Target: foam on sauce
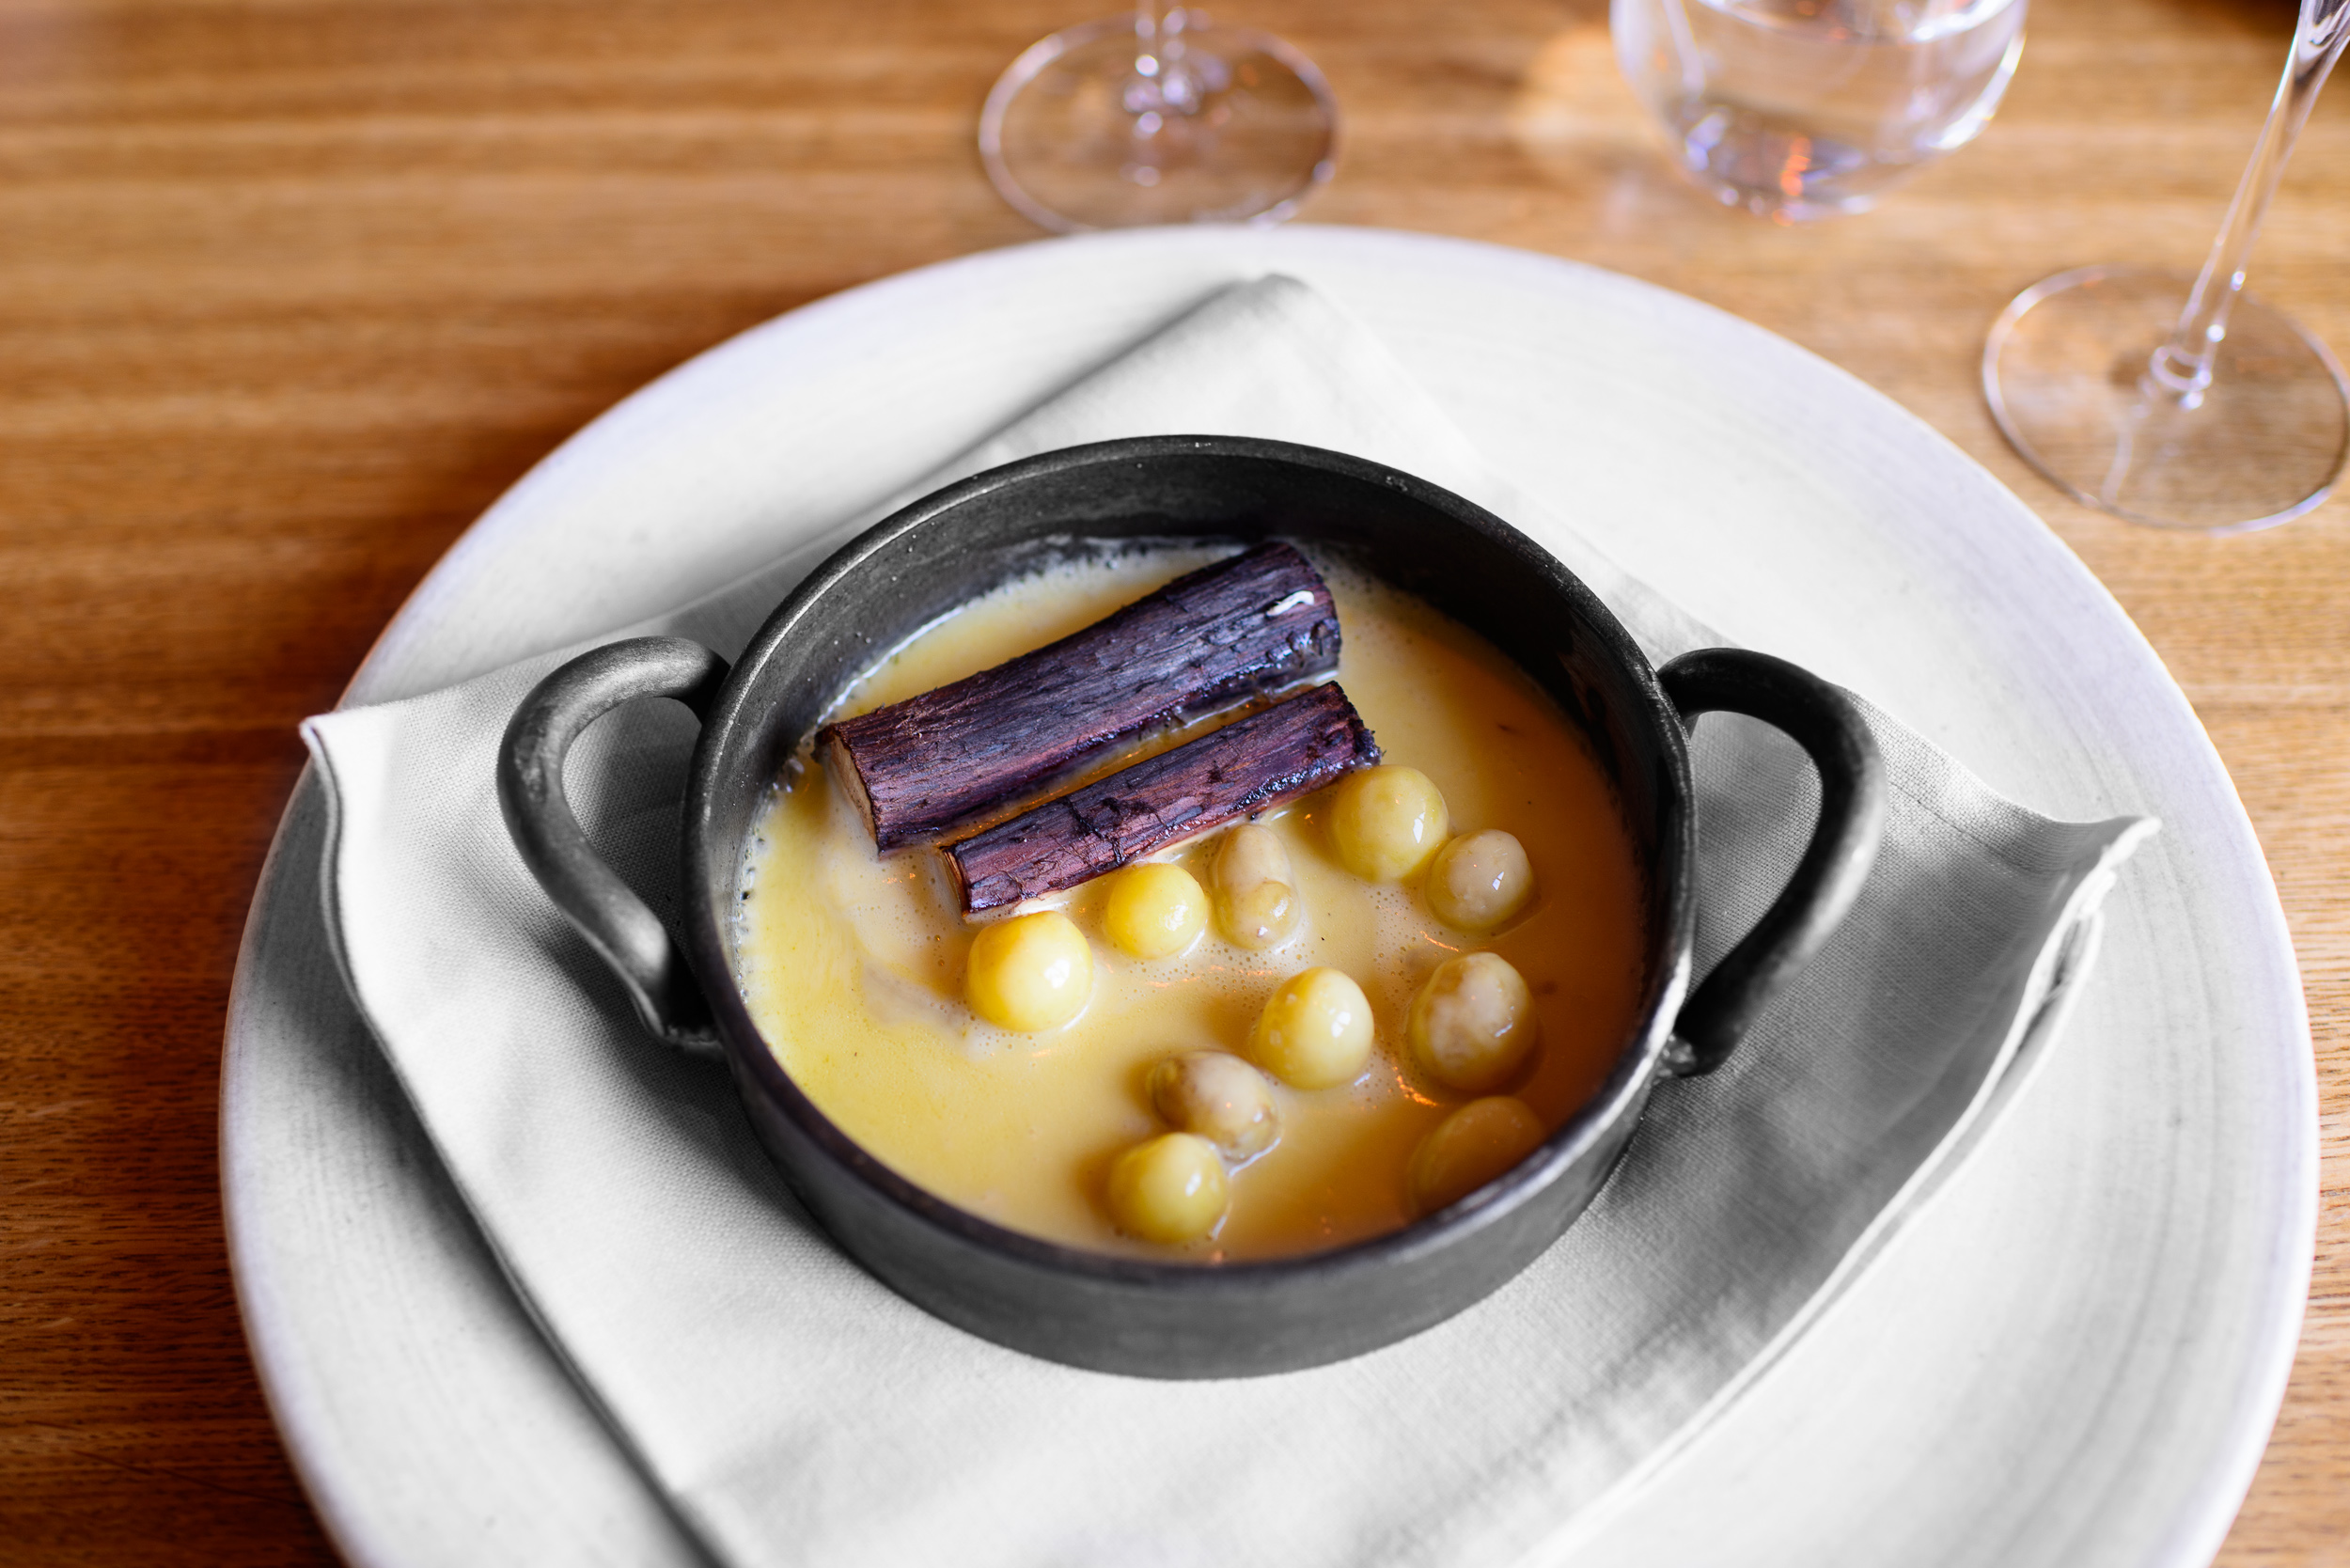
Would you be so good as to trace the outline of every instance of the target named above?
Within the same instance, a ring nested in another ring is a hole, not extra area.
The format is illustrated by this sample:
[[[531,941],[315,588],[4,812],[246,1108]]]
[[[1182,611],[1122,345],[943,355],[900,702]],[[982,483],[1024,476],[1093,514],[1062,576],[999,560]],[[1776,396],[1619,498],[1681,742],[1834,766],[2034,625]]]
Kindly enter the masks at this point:
[[[1211,1262],[1312,1252],[1394,1230],[1411,1219],[1404,1168],[1418,1141],[1465,1097],[1418,1080],[1402,1043],[1405,1011],[1430,970],[1458,951],[1493,950],[1512,963],[1531,986],[1542,1032],[1537,1060],[1512,1091],[1555,1127],[1597,1090],[1634,1025],[1643,974],[1640,871],[1610,786],[1571,722],[1496,650],[1421,603],[1320,559],[1337,603],[1344,639],[1338,678],[1391,761],[1421,769],[1444,792],[1455,833],[1503,827],[1525,844],[1539,889],[1531,909],[1504,932],[1473,938],[1436,920],[1416,885],[1373,886],[1342,870],[1327,846],[1317,793],[1261,818],[1284,839],[1307,916],[1280,948],[1250,953],[1209,930],[1186,955],[1152,963],[1126,957],[1101,934],[1102,881],[1026,906],[1061,908],[1090,939],[1095,965],[1091,1000],[1071,1025],[1031,1036],[1002,1031],[974,1017],[961,997],[970,937],[936,851],[880,857],[855,810],[805,753],[789,768],[747,849],[736,931],[736,967],[749,1010],[786,1071],[845,1133],[917,1185],[1007,1227],[1089,1249]],[[1242,1055],[1262,1000],[1289,974],[1325,964],[1354,976],[1372,1004],[1379,1042],[1365,1076],[1348,1088],[1306,1092],[1275,1083],[1281,1139],[1232,1175],[1230,1212],[1216,1234],[1190,1247],[1160,1247],[1119,1235],[1103,1206],[1106,1170],[1120,1152],[1165,1130],[1143,1089],[1150,1065],[1170,1054],[1207,1046]],[[1068,635],[1223,552],[1162,549],[1070,564],[1000,588],[928,628],[859,682],[833,715],[850,715],[916,695]],[[1167,852],[1205,886],[1215,836]]]

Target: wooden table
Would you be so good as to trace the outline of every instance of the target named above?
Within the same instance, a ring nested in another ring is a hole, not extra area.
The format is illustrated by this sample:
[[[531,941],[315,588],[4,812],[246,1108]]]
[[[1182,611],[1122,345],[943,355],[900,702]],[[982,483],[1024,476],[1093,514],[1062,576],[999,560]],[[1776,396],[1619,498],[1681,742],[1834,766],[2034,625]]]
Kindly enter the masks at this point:
[[[241,924],[266,843],[302,762],[295,721],[327,706],[401,597],[487,503],[583,421],[645,380],[740,329],[850,284],[1034,234],[986,186],[971,146],[978,102],[1013,52],[1088,9],[1065,0],[595,0],[365,4],[355,0],[0,0],[0,1561],[331,1561],[265,1412],[243,1341],[224,1251],[214,1142],[221,1023]],[[1668,173],[1608,56],[1604,0],[1230,0],[1226,11],[1286,34],[1324,65],[1349,116],[1342,168],[1310,217],[1465,235],[1598,262],[1720,305],[1819,352],[1907,404],[2013,486],[2114,590],[2177,675],[2227,760],[2268,854],[2301,951],[2324,1089],[2325,1207],[2311,1310],[2289,1397],[2222,1562],[2350,1562],[2350,503],[2249,539],[2177,538],[2101,519],[2060,498],[2001,444],[1975,388],[1982,329],[2018,288],[2061,267],[2107,259],[2197,263],[2261,118],[2292,26],[2290,0],[2037,0],[2021,75],[1987,134],[1863,218],[1782,229],[1708,205]],[[2350,351],[2350,103],[2320,104],[2257,255],[2254,287]]]

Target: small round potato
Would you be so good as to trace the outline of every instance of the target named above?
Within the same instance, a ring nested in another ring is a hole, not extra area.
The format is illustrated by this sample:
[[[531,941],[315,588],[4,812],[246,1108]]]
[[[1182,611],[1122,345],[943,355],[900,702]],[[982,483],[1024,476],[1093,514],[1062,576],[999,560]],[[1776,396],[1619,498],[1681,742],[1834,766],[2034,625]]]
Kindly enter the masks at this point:
[[[1092,966],[1089,948],[1082,933],[1065,915],[1048,910],[1013,917],[983,928],[970,949],[965,981],[966,999],[979,1016],[1003,1027],[1021,1032],[1035,1032],[1063,1025],[1077,1015],[1089,996]]]
[[[1533,1111],[1521,1101],[1507,1096],[1477,1099],[1454,1111],[1427,1135],[1412,1156],[1408,1171],[1410,1194],[1417,1214],[1425,1215],[1457,1201],[1516,1166],[1543,1140],[1546,1131]]]
[[[1113,1164],[1107,1180],[1107,1201],[1114,1223],[1123,1233],[1153,1243],[1175,1244],[1189,1242],[1210,1233],[1222,1219],[1229,1202],[1228,1179],[1215,1147],[1206,1139],[1185,1132],[1165,1134],[1124,1151]]]
[[[1227,1158],[1239,1163],[1262,1152],[1277,1139],[1280,1122],[1268,1083],[1256,1068],[1226,1051],[1196,1050],[1161,1060],[1150,1072],[1146,1085],[1154,1108],[1173,1128],[1209,1139]]]
[[[1104,933],[1117,948],[1134,957],[1152,961],[1177,955],[1190,948],[1204,929],[1208,900],[1197,881],[1180,867],[1165,863],[1143,863],[1127,867],[1113,876],[1103,916]]]
[[[1332,844],[1341,864],[1357,876],[1371,882],[1397,882],[1421,869],[1449,835],[1449,814],[1441,793],[1425,775],[1408,766],[1383,765],[1355,771],[1336,786],[1328,818]]]
[[[1301,903],[1295,893],[1293,872],[1289,856],[1277,834],[1260,824],[1245,822],[1227,831],[1218,846],[1211,873],[1216,895],[1219,921],[1229,939],[1250,950],[1262,950],[1286,941],[1297,927]]]
[[[1317,966],[1288,978],[1267,1000],[1252,1030],[1249,1051],[1258,1064],[1297,1089],[1324,1089],[1349,1083],[1361,1074],[1374,1043],[1371,1009],[1362,989],[1351,977],[1334,968]]]
[[[1266,881],[1293,883],[1292,861],[1278,834],[1260,823],[1243,822],[1229,828],[1218,842],[1212,875],[1218,891],[1242,890]]]
[[[1292,885],[1268,880],[1224,900],[1221,909],[1221,923],[1227,936],[1242,948],[1257,952],[1281,945],[1294,933],[1298,924],[1300,903]]]
[[[1428,902],[1438,917],[1455,928],[1480,933],[1496,930],[1517,918],[1535,893],[1531,865],[1519,839],[1505,831],[1488,829],[1449,839],[1434,857],[1425,887]]]
[[[1516,1074],[1535,1046],[1539,1030],[1528,985],[1512,964],[1493,952],[1477,952],[1456,956],[1438,965],[1418,994],[1407,1015],[1405,1037],[1416,1061],[1428,1075],[1449,1088],[1470,1093],[1486,1093]]]

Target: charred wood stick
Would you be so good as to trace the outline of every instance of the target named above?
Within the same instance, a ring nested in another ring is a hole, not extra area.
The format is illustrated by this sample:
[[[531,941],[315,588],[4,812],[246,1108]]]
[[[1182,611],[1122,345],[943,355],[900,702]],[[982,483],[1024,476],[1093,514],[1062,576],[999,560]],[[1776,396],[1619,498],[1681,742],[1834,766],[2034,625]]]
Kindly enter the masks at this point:
[[[1335,669],[1341,643],[1337,614],[1327,587],[1295,548],[1274,541],[1194,572],[1058,642],[929,693],[827,727],[828,760],[848,794],[862,808],[882,852],[930,840],[1044,788],[1091,753],[1181,719]]]
[[[966,914],[978,914],[1074,886],[1181,840],[1206,833],[1240,816],[1336,781],[1353,769],[1380,760],[1378,745],[1340,686],[1325,683],[1051,801],[948,848]]]

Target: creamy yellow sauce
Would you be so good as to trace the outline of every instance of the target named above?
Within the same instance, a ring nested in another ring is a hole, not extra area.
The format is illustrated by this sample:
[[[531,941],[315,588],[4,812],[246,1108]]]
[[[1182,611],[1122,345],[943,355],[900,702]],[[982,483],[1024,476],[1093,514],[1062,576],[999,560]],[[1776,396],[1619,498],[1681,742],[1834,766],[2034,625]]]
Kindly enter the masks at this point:
[[[1080,1247],[1209,1262],[1307,1253],[1387,1231],[1411,1219],[1404,1169],[1418,1140],[1465,1096],[1434,1089],[1408,1068],[1402,1027],[1414,994],[1434,965],[1460,951],[1492,950],[1512,963],[1531,986],[1541,1030],[1538,1057],[1512,1091],[1555,1127],[1595,1091],[1633,1027],[1642,978],[1640,873],[1612,791],[1574,729],[1520,672],[1480,638],[1408,597],[1320,561],[1340,610],[1343,652],[1338,678],[1391,761],[1419,768],[1442,789],[1455,833],[1502,827],[1525,844],[1539,889],[1529,911],[1501,933],[1471,938],[1440,923],[1412,883],[1374,887],[1341,870],[1327,845],[1317,794],[1264,816],[1291,854],[1307,916],[1291,940],[1264,953],[1243,950],[1210,929],[1185,955],[1152,963],[1126,957],[1101,934],[1101,881],[1022,908],[1061,908],[1091,940],[1095,982],[1085,1011],[1069,1025],[1033,1036],[1006,1032],[975,1017],[961,999],[970,937],[935,850],[879,857],[855,810],[805,754],[789,769],[747,852],[736,962],[749,1010],[786,1071],[843,1131],[915,1184],[1004,1226]],[[1283,978],[1316,964],[1344,969],[1372,1003],[1379,1043],[1364,1077],[1347,1088],[1308,1092],[1276,1084],[1280,1140],[1232,1175],[1230,1215],[1211,1238],[1186,1247],[1153,1247],[1120,1236],[1104,1207],[1107,1167],[1126,1148],[1164,1131],[1143,1087],[1152,1063],[1203,1046],[1243,1055],[1261,1003]],[[860,682],[835,717],[899,701],[1066,635],[1219,553],[1163,551],[1059,568],[985,596],[921,634]],[[1166,853],[1206,886],[1214,836]]]

